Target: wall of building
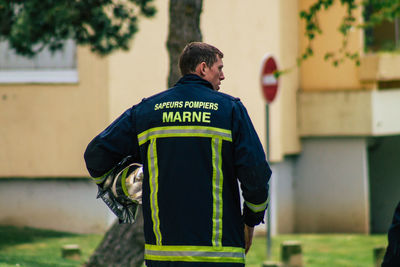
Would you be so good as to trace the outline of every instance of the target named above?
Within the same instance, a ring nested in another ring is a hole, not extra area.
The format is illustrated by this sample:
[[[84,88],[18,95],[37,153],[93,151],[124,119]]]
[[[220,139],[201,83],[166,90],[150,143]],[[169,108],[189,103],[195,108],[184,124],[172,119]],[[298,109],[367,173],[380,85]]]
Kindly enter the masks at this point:
[[[300,73],[300,88],[305,91],[345,90],[357,90],[365,88],[367,85],[361,83],[358,76],[359,68],[351,61],[347,60],[337,68],[323,59],[326,52],[335,52],[339,50],[342,45],[343,37],[338,30],[340,23],[346,12],[345,7],[341,5],[340,1],[334,1],[334,5],[327,10],[322,9],[318,18],[318,22],[322,30],[322,35],[317,35],[313,42],[312,47],[314,51],[314,55],[302,63]],[[348,40],[348,50],[352,52],[358,52],[363,55],[363,31],[357,28],[353,28],[350,32]],[[299,34],[301,52],[304,52],[308,42],[304,34],[304,23],[301,19]],[[299,0],[299,10],[305,10],[315,3],[315,0]],[[358,24],[362,22],[362,11],[359,7],[354,13]]]
[[[107,60],[92,54],[85,48],[79,48],[77,53],[79,80],[78,84],[0,84],[0,177],[38,177],[83,176],[87,174],[83,161],[83,153],[87,144],[94,135],[107,124],[108,106],[107,100],[108,94],[108,75]]]
[[[218,1],[204,1],[203,13],[201,19],[201,27],[205,42],[213,43],[224,52],[224,70],[226,79],[222,84],[222,91],[240,98],[245,105],[254,124],[263,145],[266,145],[266,121],[265,102],[262,96],[260,82],[261,62],[266,53],[272,54],[278,62],[279,69],[287,69],[295,66],[298,48],[297,43],[297,2],[292,0],[252,1],[251,6],[247,2],[230,0]],[[285,154],[297,153],[301,149],[298,139],[296,113],[297,70],[293,68],[293,71],[281,77],[279,81],[280,85],[276,100],[270,106],[270,123],[271,127],[270,138],[270,160],[276,162],[282,161]],[[230,16],[221,16],[221,10]]]
[[[281,103],[279,112],[275,112],[272,106],[272,115],[279,114],[275,119],[280,122],[280,127],[281,131],[277,133],[272,132],[272,142],[280,142],[282,148],[278,154],[280,160],[285,160],[284,155],[291,155],[301,153],[301,145],[299,137],[298,120],[298,109],[297,96],[299,88],[300,78],[300,71],[297,65],[297,57],[300,51],[298,37],[298,18],[299,8],[298,1],[293,0],[280,1],[280,18],[282,22],[280,29],[280,43],[281,51],[280,58],[281,70],[290,70],[280,77],[280,97],[276,100]],[[276,128],[272,124],[272,129]]]
[[[296,232],[325,232],[329,233],[338,232],[369,233],[369,193],[367,163],[367,142],[365,138],[308,138],[302,140],[303,150],[296,163],[294,185],[294,215],[294,227]]]
[[[86,178],[80,179],[76,178],[64,179],[66,178],[26,179],[9,178],[0,180],[0,225],[4,225],[25,226],[63,231],[82,233],[104,233],[115,218],[100,199],[96,199],[97,187],[93,182]]]
[[[295,182],[295,169],[297,158],[295,155],[290,157],[285,157],[285,160],[279,163],[275,163],[272,165],[273,175],[271,182],[273,183],[273,187],[271,193],[272,198],[271,199],[273,206],[273,210],[272,214],[274,219],[272,220],[273,224],[274,232],[280,234],[293,233],[295,228],[295,209],[297,208],[295,200],[295,190],[294,186]]]
[[[373,114],[374,110],[372,106],[372,91],[321,91],[317,92],[303,91],[299,95],[298,101],[299,107],[298,113],[300,134],[303,136],[350,136],[371,135],[373,132]]]
[[[364,54],[364,33],[359,29],[351,29],[348,41],[348,49],[352,52],[360,52],[362,66],[358,67],[353,62],[348,60],[336,67],[324,60],[324,53],[338,51],[342,44],[343,37],[337,30],[346,11],[339,1],[334,1],[334,5],[327,10],[321,10],[318,20],[323,33],[317,36],[313,42],[314,55],[303,62],[300,68],[300,91],[298,101],[299,131],[302,138],[302,152],[296,165],[295,189],[296,231],[337,231],[372,232],[386,232],[399,194],[395,174],[399,171],[392,156],[397,146],[396,137],[373,137],[376,136],[399,135],[400,129],[396,117],[399,111],[400,92],[398,88],[400,59],[395,53],[386,53]],[[304,22],[301,20],[299,34],[300,45],[303,52],[308,42],[304,36]],[[299,7],[304,10],[314,3],[314,0],[301,0]],[[354,14],[359,24],[363,20],[360,6]]]
[[[400,127],[395,116],[400,113],[400,106],[398,105],[400,98],[400,89],[393,88],[389,90],[357,91],[322,91],[318,92],[312,91],[303,91],[299,93],[298,103],[299,105],[298,113],[299,119],[299,131],[301,136],[374,136],[393,135],[400,134]]]
[[[398,118],[397,114],[400,114],[400,88],[394,88],[389,90],[377,90],[373,91],[372,96],[372,105],[373,109],[372,118],[372,130],[374,136],[387,135],[400,135],[400,126],[398,122]]]
[[[155,16],[149,19],[143,18],[139,19],[139,30],[132,41],[129,51],[120,51],[113,54],[109,57],[109,62],[108,69],[110,77],[109,82],[109,97],[110,115],[109,120],[111,121],[118,117],[121,113],[135,104],[139,103],[142,99],[167,89],[167,81],[169,69],[169,62],[166,44],[168,33],[169,17],[169,1],[159,1],[154,1],[157,12]]]

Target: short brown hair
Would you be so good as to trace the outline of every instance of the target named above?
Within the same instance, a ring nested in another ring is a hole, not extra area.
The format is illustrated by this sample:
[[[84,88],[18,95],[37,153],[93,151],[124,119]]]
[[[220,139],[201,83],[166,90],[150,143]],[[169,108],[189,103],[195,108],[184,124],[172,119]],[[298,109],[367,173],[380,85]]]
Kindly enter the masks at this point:
[[[223,54],[220,50],[213,46],[202,42],[192,42],[187,44],[183,50],[180,56],[179,63],[179,67],[182,75],[185,75],[194,72],[198,64],[204,61],[209,68],[217,61],[217,54],[221,58],[223,58]]]

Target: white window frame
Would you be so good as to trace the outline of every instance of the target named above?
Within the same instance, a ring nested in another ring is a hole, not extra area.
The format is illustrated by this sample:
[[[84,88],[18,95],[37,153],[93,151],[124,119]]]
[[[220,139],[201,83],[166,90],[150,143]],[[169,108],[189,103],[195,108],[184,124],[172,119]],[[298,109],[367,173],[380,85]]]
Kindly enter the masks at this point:
[[[53,55],[46,49],[45,49],[32,59],[16,55],[14,51],[8,50],[8,43],[2,43],[2,50],[0,56],[4,57],[4,61],[0,61],[0,84],[35,84],[39,83],[44,84],[53,83],[70,84],[74,84],[79,82],[77,67],[76,46],[73,40],[67,40],[65,46],[68,52],[62,51],[58,51]],[[46,60],[46,64],[41,64],[41,57]],[[68,61],[66,66],[63,65],[65,57],[68,57],[66,61]],[[7,60],[12,63],[8,65]],[[66,53],[70,53],[67,56]]]

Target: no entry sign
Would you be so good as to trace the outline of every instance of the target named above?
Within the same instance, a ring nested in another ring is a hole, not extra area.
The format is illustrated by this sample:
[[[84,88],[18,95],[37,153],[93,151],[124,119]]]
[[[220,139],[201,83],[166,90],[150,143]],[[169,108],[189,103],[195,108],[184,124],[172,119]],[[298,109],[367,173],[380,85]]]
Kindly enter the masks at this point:
[[[278,88],[278,81],[274,74],[277,70],[278,69],[276,60],[275,60],[271,54],[266,54],[262,62],[261,69],[261,85],[264,97],[267,102],[268,103],[272,103],[275,98],[277,94]]]

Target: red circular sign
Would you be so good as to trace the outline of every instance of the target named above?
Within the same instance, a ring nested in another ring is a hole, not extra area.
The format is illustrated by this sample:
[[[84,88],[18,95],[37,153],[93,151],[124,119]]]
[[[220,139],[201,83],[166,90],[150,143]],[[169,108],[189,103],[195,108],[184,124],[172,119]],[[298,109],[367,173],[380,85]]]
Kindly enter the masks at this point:
[[[267,103],[271,103],[275,99],[278,89],[278,80],[274,75],[278,68],[275,60],[271,55],[267,54],[264,58],[262,65],[261,76],[261,85],[264,97],[267,102]]]

